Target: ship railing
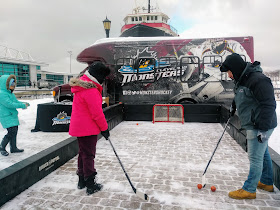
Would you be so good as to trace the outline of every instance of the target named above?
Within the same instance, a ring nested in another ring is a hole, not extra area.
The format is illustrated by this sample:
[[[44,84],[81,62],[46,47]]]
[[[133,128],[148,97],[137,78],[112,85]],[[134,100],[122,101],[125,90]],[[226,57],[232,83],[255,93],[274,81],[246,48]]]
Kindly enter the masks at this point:
[[[178,32],[174,27],[170,25],[170,29],[177,34],[178,34]]]

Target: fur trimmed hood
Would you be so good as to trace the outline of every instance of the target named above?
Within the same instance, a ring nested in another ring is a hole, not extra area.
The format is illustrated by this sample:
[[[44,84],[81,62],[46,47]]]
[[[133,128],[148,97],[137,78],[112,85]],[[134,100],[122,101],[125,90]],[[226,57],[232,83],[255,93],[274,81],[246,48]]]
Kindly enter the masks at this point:
[[[71,78],[69,82],[69,84],[71,87],[78,86],[86,89],[93,88],[97,88],[95,84],[93,82],[81,80],[80,78]]]
[[[16,81],[17,83],[16,76],[14,75],[2,75],[0,78],[0,89],[3,90],[10,90],[9,84],[11,79],[14,79],[16,84]]]
[[[71,91],[72,93],[76,93],[82,91],[90,89],[97,89],[101,94],[103,89],[102,86],[97,82],[96,82],[90,78],[85,74],[82,77],[78,78],[71,78],[69,82],[69,84],[71,87]]]

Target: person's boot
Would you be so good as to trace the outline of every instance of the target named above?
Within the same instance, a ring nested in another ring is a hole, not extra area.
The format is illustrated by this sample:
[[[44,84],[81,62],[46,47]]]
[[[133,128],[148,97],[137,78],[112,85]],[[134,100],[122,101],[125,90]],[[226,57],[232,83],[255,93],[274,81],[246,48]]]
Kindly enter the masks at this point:
[[[6,156],[10,155],[9,154],[6,150],[7,149],[5,149],[9,141],[9,139],[5,136],[2,141],[0,145],[0,151],[1,155]]]
[[[6,150],[7,149],[4,149],[0,144],[0,151],[1,155],[6,156],[10,155],[9,154]]]
[[[12,139],[10,142],[10,152],[13,153],[19,153],[24,152],[24,149],[21,149],[17,148],[16,143],[16,138],[17,137],[13,138]]]
[[[257,188],[270,192],[274,192],[274,188],[273,185],[268,185],[264,184],[259,181],[258,184]]]
[[[101,185],[103,184],[100,184],[96,183],[96,177],[97,173],[96,172],[94,173],[90,176],[85,179],[87,190],[86,189],[87,195],[90,195],[101,190],[103,186]]]
[[[230,198],[237,199],[255,199],[256,197],[256,193],[251,193],[242,189],[240,189],[236,191],[232,191],[228,193],[230,194],[228,194]]]
[[[77,175],[79,176],[79,179],[77,187],[78,189],[82,189],[86,187],[86,181],[84,180],[84,176]]]
[[[10,152],[13,153],[19,153],[24,152],[24,149],[15,148],[13,149],[11,148]]]

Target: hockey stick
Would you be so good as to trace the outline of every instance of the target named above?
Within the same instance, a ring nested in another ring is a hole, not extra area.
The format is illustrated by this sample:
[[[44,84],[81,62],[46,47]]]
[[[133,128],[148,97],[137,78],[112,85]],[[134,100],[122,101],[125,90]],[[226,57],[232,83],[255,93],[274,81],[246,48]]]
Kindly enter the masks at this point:
[[[202,176],[202,187],[204,188],[206,186],[206,182],[205,175],[207,170],[214,155],[223,136],[229,123],[230,119],[231,118],[229,118],[226,124],[222,134],[218,142],[217,143],[216,147],[215,148],[209,161],[208,162],[207,166],[206,167]]]
[[[148,200],[149,196],[148,198],[148,195],[141,192],[136,189],[132,183],[122,164],[122,163],[117,154],[111,141],[109,137],[108,140],[109,141],[112,148],[122,168],[123,172],[124,172],[126,177],[134,192],[138,197],[144,200]]]

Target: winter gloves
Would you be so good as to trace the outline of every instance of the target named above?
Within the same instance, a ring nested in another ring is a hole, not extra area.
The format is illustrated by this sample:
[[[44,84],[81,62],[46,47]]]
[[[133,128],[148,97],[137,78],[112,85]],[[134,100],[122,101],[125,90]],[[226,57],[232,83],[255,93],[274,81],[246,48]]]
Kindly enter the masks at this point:
[[[30,104],[26,102],[24,102],[26,107],[23,109],[27,109],[28,106],[30,106]]]
[[[236,111],[236,105],[234,99],[230,107],[229,112],[229,117],[235,116],[234,115]]]
[[[101,131],[101,135],[104,136],[104,137],[107,141],[110,135],[108,128],[107,130],[103,131]]]
[[[268,140],[266,131],[261,131],[259,130],[257,134],[258,141],[261,143],[262,143]]]

